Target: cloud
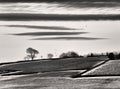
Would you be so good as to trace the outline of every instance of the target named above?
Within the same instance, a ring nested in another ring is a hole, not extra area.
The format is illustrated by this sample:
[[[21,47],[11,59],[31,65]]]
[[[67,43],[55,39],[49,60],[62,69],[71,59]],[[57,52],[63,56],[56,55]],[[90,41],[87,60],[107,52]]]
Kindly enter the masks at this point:
[[[89,37],[49,37],[47,38],[41,38],[31,39],[34,40],[98,40],[107,39],[105,38],[101,38]]]
[[[108,14],[110,15],[106,14],[107,15],[103,14],[93,15],[94,14],[84,15],[67,15],[53,14],[31,14],[25,13],[27,14],[23,13],[16,13],[14,14],[10,13],[6,13],[4,14],[0,14],[0,20],[5,20],[10,21],[8,20],[13,21],[31,21],[42,20],[46,20],[50,21],[48,20],[63,21],[69,21],[70,19],[70,21],[85,20],[120,20],[120,14]]]
[[[4,0],[0,0],[0,2],[10,2],[8,3],[13,2],[68,2],[68,0]],[[85,2],[101,2],[101,0],[78,0],[76,1]],[[104,0],[104,2],[108,2],[112,1],[115,2],[119,2],[119,0]],[[71,2],[75,2],[75,0],[69,0]]]
[[[120,5],[120,3],[113,1],[115,2],[109,2],[109,3],[105,1],[97,2],[98,1],[94,2],[88,2],[90,1],[84,2],[77,1],[75,2],[70,2],[62,3],[63,5],[64,6],[78,8],[92,8],[90,7],[94,8],[92,7],[96,8],[100,8],[109,7],[107,8],[112,7],[119,7]]]
[[[24,36],[49,36],[62,35],[74,35],[85,34],[89,32],[27,32],[25,33],[11,34],[11,35]]]
[[[45,29],[58,30],[76,30],[78,29],[64,27],[56,26],[40,26],[28,25],[7,25],[5,26],[12,27],[20,27],[27,28],[40,29]],[[80,30],[81,30],[81,29],[80,28]]]

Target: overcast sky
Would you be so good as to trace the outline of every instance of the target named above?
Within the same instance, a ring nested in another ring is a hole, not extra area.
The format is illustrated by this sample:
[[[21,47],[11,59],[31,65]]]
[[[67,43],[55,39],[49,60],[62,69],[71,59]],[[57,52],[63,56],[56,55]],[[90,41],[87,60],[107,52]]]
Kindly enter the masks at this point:
[[[25,51],[28,47],[32,47],[39,50],[40,54],[36,57],[40,58],[42,55],[45,59],[48,53],[53,53],[55,57],[58,57],[62,52],[73,51],[83,55],[91,52],[96,53],[112,51],[119,51],[120,47],[119,32],[120,34],[120,22],[119,20],[120,6],[118,2],[102,3],[87,3],[89,2],[83,3],[74,3],[66,2],[64,3],[8,3],[0,4],[0,54],[0,58],[1,62],[23,60],[23,59],[26,55]]]

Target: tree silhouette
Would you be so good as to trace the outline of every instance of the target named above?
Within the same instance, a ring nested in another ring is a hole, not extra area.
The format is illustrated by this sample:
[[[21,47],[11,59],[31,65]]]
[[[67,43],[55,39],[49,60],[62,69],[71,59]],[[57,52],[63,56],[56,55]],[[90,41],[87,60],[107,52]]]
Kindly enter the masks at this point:
[[[120,59],[120,52],[118,55],[118,59]]]
[[[67,53],[67,56],[70,57],[79,57],[79,55],[75,52],[71,51]]]
[[[88,57],[95,57],[95,54],[91,53],[86,56]]]
[[[53,54],[49,53],[48,56],[49,59],[53,58]]]
[[[76,52],[70,51],[66,53],[63,53],[58,57],[63,58],[73,58],[71,57],[75,58],[73,57],[79,57],[79,56]]]
[[[60,58],[68,58],[67,54],[66,53],[62,53],[59,57]]]
[[[32,59],[30,60],[32,60],[37,56],[35,55],[39,53],[37,50],[30,47],[31,48],[26,49],[26,53],[29,54],[27,56]]]
[[[114,60],[115,58],[114,52],[113,54],[112,52],[108,54],[108,58],[111,60]]]

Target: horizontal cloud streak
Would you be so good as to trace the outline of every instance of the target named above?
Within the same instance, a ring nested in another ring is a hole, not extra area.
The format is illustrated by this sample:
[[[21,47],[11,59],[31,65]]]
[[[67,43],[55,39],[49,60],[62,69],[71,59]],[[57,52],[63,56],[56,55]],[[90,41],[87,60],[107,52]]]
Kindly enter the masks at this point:
[[[106,38],[100,38],[88,37],[50,37],[48,38],[41,38],[31,39],[34,40],[101,40]]]
[[[44,29],[57,30],[76,30],[78,29],[64,27],[56,26],[41,26],[29,25],[7,25],[5,26],[12,27],[20,27],[27,28],[40,29]]]
[[[101,14],[91,15],[93,14],[86,15],[88,14],[84,15],[67,15],[53,14],[29,14],[21,13],[17,14],[19,13],[13,14],[7,13],[9,14],[5,13],[7,14],[0,14],[0,20],[5,20],[10,21],[8,20],[13,21],[28,21],[43,20],[50,20],[61,21],[65,21],[74,20],[72,21],[76,20],[74,21],[79,20],[120,20],[120,14],[115,14],[117,15],[113,14],[109,14],[103,15],[105,14],[99,15]]]
[[[74,35],[85,34],[89,32],[26,32],[28,33],[24,33],[12,34],[11,35],[24,36],[49,36],[62,35]]]
[[[75,2],[75,0],[0,0],[0,2],[69,2],[67,1]],[[100,1],[109,2],[120,2],[119,0],[78,0],[76,1],[85,2],[102,2]]]
[[[97,2],[81,2],[78,1],[74,2],[67,2],[62,4],[65,5],[66,7],[66,5],[70,7],[84,8],[90,8],[88,7],[92,8],[91,7],[97,8],[110,7],[110,8],[113,7],[120,7],[120,3],[116,2],[103,2],[105,1]]]

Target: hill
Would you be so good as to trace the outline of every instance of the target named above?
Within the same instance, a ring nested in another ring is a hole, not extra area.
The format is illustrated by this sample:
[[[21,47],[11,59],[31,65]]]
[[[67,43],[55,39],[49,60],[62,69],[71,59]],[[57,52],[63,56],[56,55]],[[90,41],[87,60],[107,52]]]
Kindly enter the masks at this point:
[[[84,76],[120,76],[120,60],[112,60],[108,61],[108,62],[104,64],[89,71],[81,75]]]
[[[11,72],[13,74],[19,74],[34,73],[38,73],[38,72],[42,73],[46,73],[50,74],[48,73],[53,72],[52,75],[56,74],[54,72],[58,71],[62,71],[59,73],[62,73],[64,76],[65,72],[64,71],[72,70],[80,70],[84,71],[82,70],[87,70],[105,61],[105,59],[101,58],[94,58],[90,57],[92,58],[69,58],[65,59],[51,60],[43,60],[31,61],[17,62],[5,64],[1,65],[0,68],[1,74],[6,73],[10,73],[11,76]],[[66,73],[70,74],[71,72],[69,72],[71,71],[67,72]],[[72,73],[74,72],[72,71],[72,72]]]

